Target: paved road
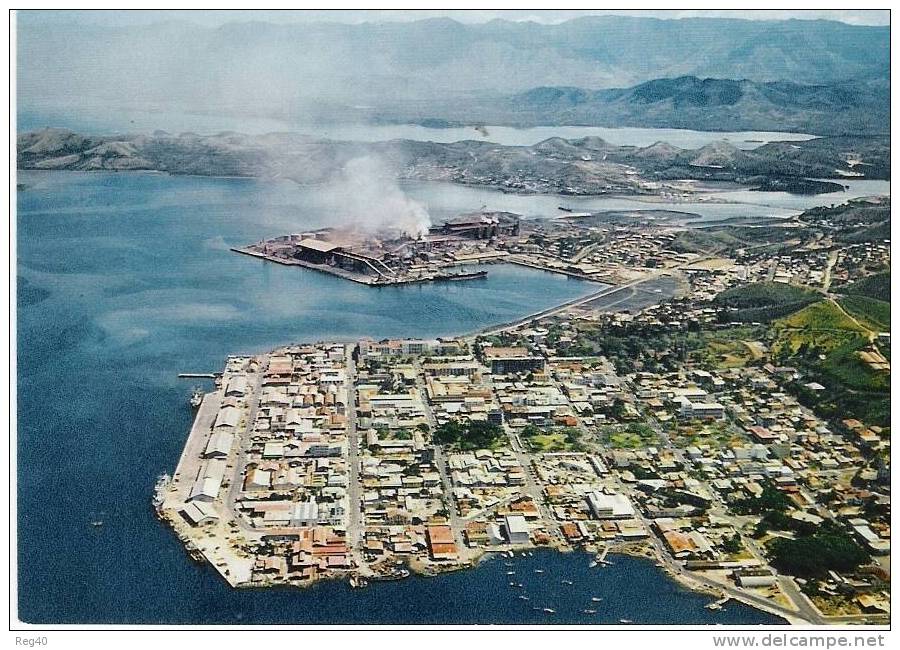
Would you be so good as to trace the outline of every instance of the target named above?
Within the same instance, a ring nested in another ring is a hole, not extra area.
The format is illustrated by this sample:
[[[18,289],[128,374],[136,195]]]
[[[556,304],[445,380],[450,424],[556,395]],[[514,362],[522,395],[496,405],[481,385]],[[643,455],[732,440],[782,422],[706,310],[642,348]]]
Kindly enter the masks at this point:
[[[506,425],[503,425],[510,440],[511,448],[519,464],[523,467],[525,474],[525,491],[532,499],[539,509],[542,519],[547,523],[547,532],[559,542],[564,543],[558,522],[546,502],[539,482],[536,477],[531,463],[532,457],[521,445],[518,436],[514,436]]]
[[[609,286],[587,295],[535,313],[515,321],[481,330],[479,334],[488,335],[497,334],[523,325],[535,320],[552,316],[610,294],[633,287],[657,278],[667,272],[672,271],[668,269],[655,272],[638,280],[622,285]]]
[[[824,624],[826,620],[801,591],[790,577],[779,575],[778,582],[779,587],[792,603],[796,609],[792,614],[790,608],[782,608],[768,599],[761,599],[768,603],[767,607],[778,608],[786,615],[802,618],[816,624]],[[664,447],[672,451],[678,461],[686,467],[690,465],[690,461],[685,458],[681,449],[673,445],[670,439],[656,418],[641,409],[642,415],[664,443]],[[757,542],[750,537],[744,536],[743,541],[745,547],[762,566],[768,566],[768,562],[765,552]],[[712,497],[717,509],[726,517],[732,516],[727,505],[717,491],[705,484],[707,491]],[[736,586],[729,586],[729,595],[739,594],[742,598],[758,597]]]
[[[356,345],[347,345],[345,350],[347,385],[347,427],[349,479],[348,488],[348,495],[349,513],[347,534],[349,547],[357,549],[362,539],[361,530],[363,523],[361,511],[361,487],[359,477],[359,437],[357,425],[357,415],[355,389],[357,377],[357,368],[351,353]]]
[[[832,271],[837,261],[838,255],[838,250],[832,250],[829,254],[823,278],[822,290],[827,293],[830,287],[832,279]]]
[[[230,514],[241,528],[250,532],[260,532],[249,524],[237,511],[235,504],[241,492],[243,481],[242,473],[246,463],[246,455],[248,450],[259,405],[263,380],[268,363],[268,355],[258,356],[259,366],[247,399],[247,406],[246,425],[242,432],[236,432],[238,450],[233,468],[228,478],[230,483],[225,502],[226,507]]]
[[[535,313],[531,315],[512,322],[488,328],[474,334],[487,335],[497,334],[527,324],[534,320],[545,318],[564,312],[573,307],[577,307],[597,299],[625,289],[632,288],[665,275],[670,275],[688,266],[703,262],[716,257],[719,251],[713,250],[694,260],[677,266],[657,269],[640,278],[626,284],[609,286],[593,293]]]
[[[460,560],[465,561],[470,555],[470,551],[463,541],[463,532],[465,524],[458,515],[454,498],[446,459],[444,451],[440,445],[433,443],[435,453],[434,460],[440,475],[445,498],[446,508],[449,514],[449,522],[457,547]],[[414,362],[416,377],[416,385],[430,428],[434,431],[438,425],[428,400],[420,359],[416,358]]]

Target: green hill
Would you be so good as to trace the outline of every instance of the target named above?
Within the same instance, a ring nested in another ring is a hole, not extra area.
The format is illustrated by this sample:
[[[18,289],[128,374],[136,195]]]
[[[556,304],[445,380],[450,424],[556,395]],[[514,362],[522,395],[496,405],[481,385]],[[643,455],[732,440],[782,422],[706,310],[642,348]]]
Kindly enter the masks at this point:
[[[886,272],[867,277],[845,286],[836,289],[837,292],[849,295],[857,295],[872,298],[883,301],[890,302],[890,295],[891,281],[890,272]]]
[[[736,322],[769,322],[777,318],[788,315],[816,301],[820,297],[816,292],[806,288],[781,283],[763,282],[734,287],[719,294],[713,301],[715,304],[731,309],[726,313],[728,320]]]
[[[838,300],[841,306],[864,326],[872,331],[885,332],[890,330],[890,304],[884,301],[859,295],[851,295]]]

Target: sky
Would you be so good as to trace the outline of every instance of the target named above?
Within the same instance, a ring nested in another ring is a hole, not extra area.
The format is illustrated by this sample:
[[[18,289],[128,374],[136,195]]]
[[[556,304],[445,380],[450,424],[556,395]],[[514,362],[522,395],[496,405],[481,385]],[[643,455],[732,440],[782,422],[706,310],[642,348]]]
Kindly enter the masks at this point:
[[[195,11],[159,10],[111,11],[57,11],[39,10],[18,12],[19,24],[63,23],[123,25],[140,25],[172,20],[183,20],[214,27],[230,22],[262,21],[287,23],[292,22],[319,22],[324,21],[350,23],[371,22],[396,22],[438,17],[449,17],[461,22],[479,23],[497,19],[557,23],[588,15],[637,15],[673,19],[698,16],[735,18],[760,20],[811,19],[833,20],[858,25],[889,25],[890,13],[886,10],[763,10],[747,11],[725,10],[545,10],[527,9],[523,10],[428,10],[419,11],[399,10],[331,10],[283,11],[272,10],[256,11],[245,10],[223,11],[207,10]]]

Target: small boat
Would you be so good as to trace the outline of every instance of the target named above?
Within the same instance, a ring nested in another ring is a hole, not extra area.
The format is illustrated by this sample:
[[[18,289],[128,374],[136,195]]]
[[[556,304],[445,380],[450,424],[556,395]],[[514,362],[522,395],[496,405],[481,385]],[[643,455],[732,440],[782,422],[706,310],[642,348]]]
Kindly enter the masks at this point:
[[[543,608],[542,612],[543,611],[546,613],[551,614],[555,614],[555,610],[551,608]]]
[[[718,600],[708,604],[704,607],[710,610],[715,611],[721,610],[726,603],[731,599],[727,595]]]
[[[100,520],[95,520],[90,522],[93,527],[99,527],[103,526],[104,521]]]
[[[591,561],[589,565],[589,568],[593,568],[597,566],[599,562],[595,561]]]
[[[399,570],[394,570],[386,573],[373,575],[370,579],[373,581],[392,581],[404,579],[410,575],[409,571],[403,569]]]
[[[504,562],[504,566],[509,567],[515,566],[513,565],[515,564],[506,562],[505,564]]]
[[[514,571],[508,571],[507,570],[506,575],[515,575],[516,572]]]
[[[515,587],[516,585],[517,587],[517,583],[513,582],[509,582],[509,586]]]
[[[528,596],[524,595],[519,595],[518,598],[522,600],[527,601],[531,599]]]
[[[542,569],[535,569],[533,573],[540,574],[544,573],[544,570]]]
[[[573,585],[573,582],[570,580],[562,580],[561,583],[565,585]]]
[[[602,600],[602,598],[598,597],[593,597],[591,598],[592,602],[601,602]]]
[[[623,624],[629,624],[633,623],[633,621],[629,619],[621,618],[623,619],[619,619],[619,622]]]
[[[515,557],[514,556],[513,552],[511,550],[507,552],[507,556],[511,558]]]
[[[585,609],[581,611],[586,614],[596,614],[597,612],[597,610],[591,609]]]
[[[204,394],[202,390],[198,386],[193,389],[192,395],[190,399],[190,403],[193,408],[199,408],[202,402]]]
[[[517,585],[515,585],[519,588],[523,588],[524,587],[523,583],[517,583]]]
[[[171,477],[167,474],[163,474],[158,477],[154,488],[153,505],[158,509],[162,506],[165,500],[165,492],[171,481]]]
[[[574,211],[570,208],[562,206],[558,206],[558,208],[561,212],[562,211],[569,213],[573,212]]]

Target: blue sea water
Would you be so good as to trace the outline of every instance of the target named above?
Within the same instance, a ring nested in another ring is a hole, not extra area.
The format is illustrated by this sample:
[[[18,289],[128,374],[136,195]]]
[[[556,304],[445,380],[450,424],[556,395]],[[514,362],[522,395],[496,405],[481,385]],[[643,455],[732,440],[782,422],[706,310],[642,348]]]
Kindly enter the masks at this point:
[[[17,409],[18,607],[21,620],[42,623],[508,623],[611,623],[625,617],[639,623],[773,623],[780,620],[739,604],[729,605],[722,613],[705,610],[709,598],[685,591],[645,560],[621,557],[610,567],[589,570],[586,555],[547,553],[513,560],[531,601],[518,600],[519,590],[508,587],[503,561],[490,561],[475,570],[434,578],[414,578],[353,591],[344,583],[327,582],[308,589],[231,590],[210,568],[191,562],[175,535],[155,519],[149,502],[156,477],[174,468],[191,423],[190,383],[176,378],[178,372],[219,370],[227,354],[264,350],[290,341],[457,334],[518,317],[592,291],[597,286],[519,267],[491,266],[487,280],[373,289],[314,272],[269,264],[227,250],[267,236],[325,225],[313,192],[288,183],[139,174],[31,172],[18,175],[26,189],[17,193]],[[538,563],[548,571],[542,577],[532,572]],[[551,616],[531,607],[557,609]],[[605,599],[592,607],[591,595]],[[421,187],[417,198],[430,201]]]

